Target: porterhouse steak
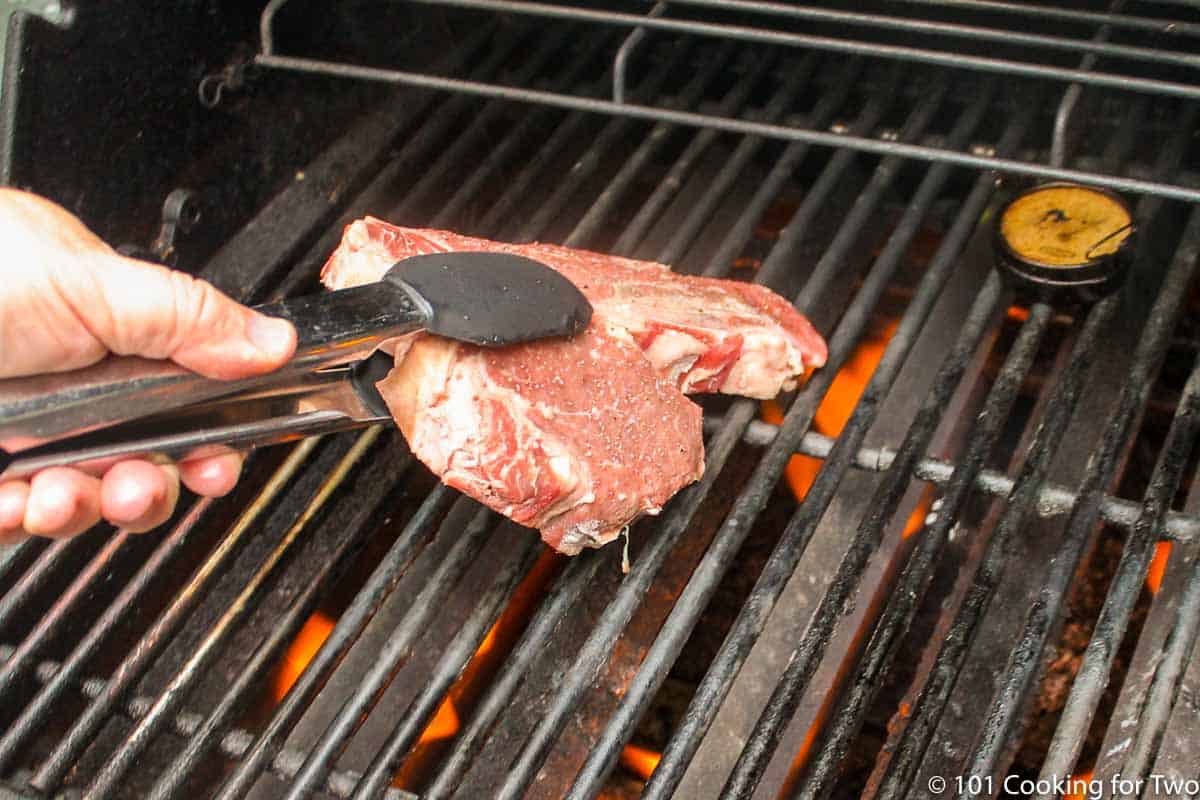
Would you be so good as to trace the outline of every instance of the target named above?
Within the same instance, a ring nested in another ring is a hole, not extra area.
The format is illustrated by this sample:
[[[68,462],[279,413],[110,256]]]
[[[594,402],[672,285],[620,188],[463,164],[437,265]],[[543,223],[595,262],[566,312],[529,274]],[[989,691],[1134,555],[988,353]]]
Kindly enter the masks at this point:
[[[784,300],[761,286],[675,274],[666,266],[544,244],[510,245],[439,231],[396,227],[371,217],[350,224],[321,274],[326,287],[336,289],[377,281],[395,262],[412,255],[454,251],[501,251],[532,257],[564,274],[587,296],[595,311],[587,331],[573,339],[545,341],[491,350],[418,333],[392,343],[397,366],[378,386],[415,455],[447,483],[520,523],[539,529],[547,543],[566,554],[607,543],[639,515],[658,513],[667,499],[703,474],[702,414],[682,392],[722,392],[766,399],[795,386],[807,369],[825,364],[826,345],[809,323]]]

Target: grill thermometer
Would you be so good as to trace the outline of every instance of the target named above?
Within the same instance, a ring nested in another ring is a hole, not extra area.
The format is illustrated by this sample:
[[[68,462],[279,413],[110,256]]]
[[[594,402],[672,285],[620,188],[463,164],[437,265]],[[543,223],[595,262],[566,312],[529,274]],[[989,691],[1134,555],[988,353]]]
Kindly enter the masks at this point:
[[[1122,199],[1107,191],[1075,184],[1051,183],[1026,190],[1008,202],[997,217],[995,232],[997,260],[1003,274],[1020,287],[1049,291],[1068,288],[1085,299],[1095,299],[1119,287],[1127,271],[1134,227],[1132,214]]]

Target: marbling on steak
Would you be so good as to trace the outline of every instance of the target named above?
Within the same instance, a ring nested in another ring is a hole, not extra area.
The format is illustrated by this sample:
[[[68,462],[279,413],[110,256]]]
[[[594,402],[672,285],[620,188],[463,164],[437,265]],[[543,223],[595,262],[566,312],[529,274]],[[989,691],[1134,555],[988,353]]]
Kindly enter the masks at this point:
[[[795,386],[808,368],[825,364],[825,343],[808,322],[783,299],[764,288],[743,283],[678,275],[661,265],[543,244],[511,245],[441,231],[401,228],[369,217],[351,224],[321,274],[326,287],[336,289],[376,281],[399,259],[418,254],[470,250],[504,251],[534,258],[559,271],[579,287],[594,306],[593,320],[586,332],[571,340],[547,341],[500,349],[485,349],[419,333],[395,342],[396,369],[378,386],[415,455],[446,482],[518,522],[539,529],[547,543],[569,555],[610,541],[638,516],[658,513],[668,498],[704,473],[701,412],[681,392],[722,392],[766,399]]]

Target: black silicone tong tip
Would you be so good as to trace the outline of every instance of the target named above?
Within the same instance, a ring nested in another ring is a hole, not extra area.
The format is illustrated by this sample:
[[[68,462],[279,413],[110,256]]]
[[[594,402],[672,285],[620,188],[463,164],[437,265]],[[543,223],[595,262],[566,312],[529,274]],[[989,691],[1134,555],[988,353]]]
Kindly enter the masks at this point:
[[[384,278],[406,289],[427,313],[426,329],[433,334],[486,346],[499,347],[543,338],[575,335],[584,329],[591,319],[592,307],[580,290],[565,277],[536,260],[512,254],[489,252],[459,252],[414,256],[398,262]]]

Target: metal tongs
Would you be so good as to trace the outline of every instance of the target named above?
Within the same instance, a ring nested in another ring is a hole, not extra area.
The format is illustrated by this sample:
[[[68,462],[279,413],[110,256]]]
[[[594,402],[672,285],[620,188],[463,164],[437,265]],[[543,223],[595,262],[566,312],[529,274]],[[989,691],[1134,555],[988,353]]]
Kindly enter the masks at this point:
[[[0,478],[24,477],[48,467],[131,456],[172,459],[193,457],[228,448],[242,449],[392,420],[375,384],[392,368],[392,356],[377,350],[387,340],[422,329],[441,336],[492,347],[578,333],[590,322],[592,308],[585,297],[566,278],[535,260],[502,253],[466,252],[414,256],[400,261],[377,283],[257,307],[258,312],[291,320],[297,330],[299,344],[291,361],[273,373],[244,380],[220,381],[204,378],[169,362],[113,356],[82,370],[0,381]]]

